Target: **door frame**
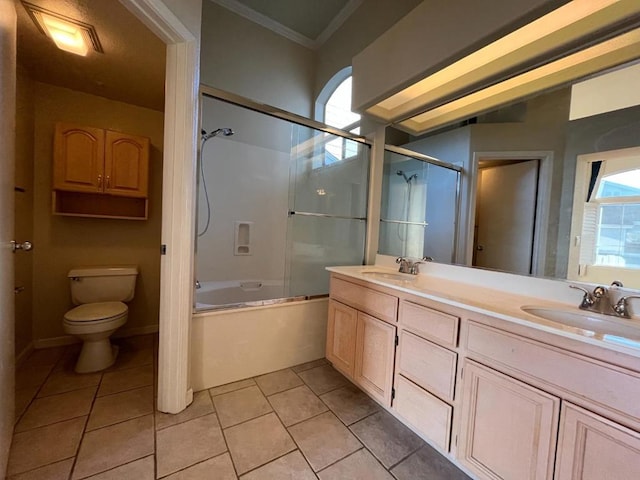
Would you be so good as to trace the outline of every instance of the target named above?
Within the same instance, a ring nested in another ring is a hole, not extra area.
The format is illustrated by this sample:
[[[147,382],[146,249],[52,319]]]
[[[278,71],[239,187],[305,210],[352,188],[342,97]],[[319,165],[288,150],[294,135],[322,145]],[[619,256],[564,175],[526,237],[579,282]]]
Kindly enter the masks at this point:
[[[122,4],[160,38],[167,46],[165,90],[165,106],[161,245],[158,252],[161,257],[157,409],[163,412],[178,413],[194,400],[189,378],[190,346],[190,323],[192,312],[192,293],[195,234],[195,196],[198,119],[198,91],[199,85],[201,0],[192,0],[183,7],[177,4],[175,8],[183,8],[185,18],[191,23],[190,28],[168,8],[166,0],[120,0]]]
[[[464,254],[464,265],[472,266],[476,210],[477,184],[479,172],[479,162],[483,160],[501,161],[524,160],[539,160],[538,192],[535,213],[536,217],[535,221],[532,257],[532,276],[539,276],[544,275],[545,270],[549,212],[550,208],[551,187],[554,151],[478,151],[473,153],[471,164],[469,169],[468,194],[468,211],[466,229],[466,246]]]

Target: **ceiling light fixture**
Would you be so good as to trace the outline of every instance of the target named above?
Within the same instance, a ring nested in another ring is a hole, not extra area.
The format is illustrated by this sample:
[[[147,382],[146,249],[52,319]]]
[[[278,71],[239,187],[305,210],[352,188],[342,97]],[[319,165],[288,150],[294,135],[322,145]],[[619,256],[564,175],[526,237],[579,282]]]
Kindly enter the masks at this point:
[[[22,2],[25,8],[34,22],[43,34],[47,35],[55,44],[59,49],[82,56],[86,56],[91,47],[98,52],[103,53],[95,28],[91,25],[63,16],[26,2]]]

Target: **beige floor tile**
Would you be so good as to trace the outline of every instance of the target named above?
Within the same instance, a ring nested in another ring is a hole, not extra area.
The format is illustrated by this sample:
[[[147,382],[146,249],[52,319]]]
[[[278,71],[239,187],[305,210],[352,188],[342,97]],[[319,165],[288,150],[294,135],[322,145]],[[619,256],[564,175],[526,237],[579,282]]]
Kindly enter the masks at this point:
[[[289,428],[289,432],[292,436],[309,463],[316,472],[321,470],[329,465],[361,448],[361,444],[343,424],[330,412],[323,414]]]
[[[321,399],[343,423],[350,425],[380,410],[377,403],[356,387],[352,385],[348,385],[325,394],[320,397]]]
[[[273,395],[267,398],[285,426],[290,426],[327,411],[325,404],[306,386],[302,386]]]
[[[350,426],[352,431],[360,440],[386,468],[390,468],[403,459],[423,446],[424,442],[416,435],[399,421],[389,414],[381,411],[381,412],[368,417]]]
[[[254,378],[254,379],[266,397],[267,396],[293,388],[303,384],[302,380],[290,369],[285,369]]]
[[[98,387],[90,387],[56,395],[45,397],[35,399],[31,404],[19,422],[16,427],[16,432],[20,432],[74,418],[87,415],[89,414],[96,391]]]
[[[295,444],[274,413],[266,415],[224,430],[224,434],[237,472],[240,475],[265,464],[295,449]]]
[[[120,345],[118,356],[114,365],[107,370],[109,371],[113,371],[153,364],[154,359],[153,352],[153,348],[149,347],[144,349],[140,349],[126,345]]]
[[[157,456],[157,476],[162,477],[178,471],[202,461],[221,454],[227,450],[220,427],[215,415],[211,414],[163,429],[156,434]]]
[[[87,480],[155,480],[155,463],[154,456],[152,455],[118,467],[113,469],[87,478]]]
[[[466,474],[459,469],[445,457],[427,444],[419,450],[404,460],[390,471],[397,480],[472,480]]]
[[[320,359],[316,360],[302,364],[292,367],[292,370],[296,373],[298,373],[309,369],[328,364],[328,362],[325,357]]]
[[[20,433],[14,434],[10,453],[7,474],[12,475],[24,472],[72,457],[76,454],[80,441],[87,417],[81,417]]]
[[[73,464],[74,458],[69,459],[58,462],[20,474],[15,475],[8,477],[8,480],[68,480]]]
[[[112,372],[108,372],[104,374],[98,393],[98,397],[104,396],[129,390],[145,386],[152,386],[154,383],[153,365],[146,365]]]
[[[247,474],[242,476],[240,480],[316,480],[317,478],[299,451],[296,450],[264,466],[252,471]]]
[[[349,383],[344,376],[343,376],[329,365],[322,365],[324,366],[317,367],[301,372],[298,374],[302,379],[317,395],[321,395],[330,391],[346,385]]]
[[[153,422],[153,415],[144,416],[111,426],[89,432],[84,435],[73,472],[72,479],[78,479],[106,471],[154,453]]]
[[[32,386],[24,388],[20,389],[17,389],[15,393],[15,417],[17,421],[21,415],[25,412],[30,403],[35,396],[40,386]]]
[[[49,396],[89,387],[97,386],[100,382],[102,375],[101,373],[78,374],[72,371],[60,370],[62,371],[54,371],[49,377],[38,394],[38,397]]]
[[[56,364],[53,371],[62,371],[73,372],[81,350],[82,343],[78,342],[78,343],[65,347],[64,353],[60,359]]]
[[[319,473],[319,478],[323,480],[393,480],[393,478],[366,449],[362,449],[331,466]]]
[[[92,408],[86,430],[88,431],[114,424],[127,420],[154,413],[154,406],[153,387],[148,386],[111,395],[97,398]]]
[[[163,480],[200,480],[204,479],[227,480],[238,480],[230,456],[227,452],[216,457],[192,466],[167,477]]]
[[[251,379],[246,379],[215,387],[209,389],[209,392],[212,397],[218,395],[224,394],[251,386],[256,385],[255,380]]]
[[[155,412],[156,420],[156,430],[158,430],[206,415],[210,414],[214,412],[213,403],[207,390],[196,392],[192,403],[184,410],[177,414],[167,414],[160,412]]]
[[[253,386],[243,389],[213,397],[216,412],[223,428],[226,428],[265,414],[272,411],[270,404],[257,386]]]
[[[16,370],[16,389],[23,389],[31,387],[40,387],[54,367],[51,365],[39,365],[29,366],[25,365]]]
[[[65,352],[66,347],[52,347],[54,348],[35,349],[24,362],[21,366],[53,366],[61,359]]]

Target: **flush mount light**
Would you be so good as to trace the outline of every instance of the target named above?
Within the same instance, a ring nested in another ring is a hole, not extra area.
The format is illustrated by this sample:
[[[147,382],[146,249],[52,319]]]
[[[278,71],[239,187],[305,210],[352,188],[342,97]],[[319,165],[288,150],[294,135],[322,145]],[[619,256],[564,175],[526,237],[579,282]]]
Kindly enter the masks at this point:
[[[69,18],[47,10],[27,2],[22,2],[25,8],[34,22],[43,34],[47,35],[56,45],[59,49],[85,57],[91,47],[99,53],[103,53],[95,28],[92,25]]]

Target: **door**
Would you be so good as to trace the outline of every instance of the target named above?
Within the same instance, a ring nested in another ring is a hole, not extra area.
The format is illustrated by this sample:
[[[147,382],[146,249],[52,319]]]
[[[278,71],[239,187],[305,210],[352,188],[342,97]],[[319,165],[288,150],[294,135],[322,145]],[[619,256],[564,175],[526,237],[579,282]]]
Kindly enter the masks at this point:
[[[396,327],[362,312],[358,312],[355,373],[355,382],[388,408],[391,404],[392,382],[393,375]]]
[[[471,361],[466,361],[464,366],[462,416],[459,446],[459,459],[481,479],[538,480],[550,480],[553,475],[554,460],[560,400],[531,386]]]
[[[105,138],[105,192],[114,195],[147,198],[148,188],[149,138],[135,136],[107,130]]]
[[[355,363],[356,332],[357,324],[357,310],[354,309],[334,300],[329,300],[327,334],[326,357],[336,368],[349,377],[353,379]]]
[[[102,191],[104,182],[104,130],[96,128],[59,123],[55,127],[54,148],[54,176],[53,183],[54,189],[61,190],[93,193]]]
[[[0,0],[0,86],[0,160],[0,390],[2,397],[0,404],[0,477],[4,476],[13,431],[15,394],[14,389],[15,362],[14,343],[14,302],[13,295],[14,274],[13,255],[10,243],[13,239],[14,221],[14,196],[15,108],[16,51],[16,14],[13,0]]]
[[[558,448],[558,462],[556,474],[556,480],[571,480],[575,479],[590,480],[613,479],[626,479],[637,478],[640,471],[640,434],[608,420],[600,416],[569,403],[564,403],[562,412],[561,429]]]
[[[474,243],[475,248],[473,265],[486,268],[521,274],[532,274],[535,216],[537,200],[538,160],[529,160],[502,166],[494,166],[480,169],[476,203],[476,235]]]

